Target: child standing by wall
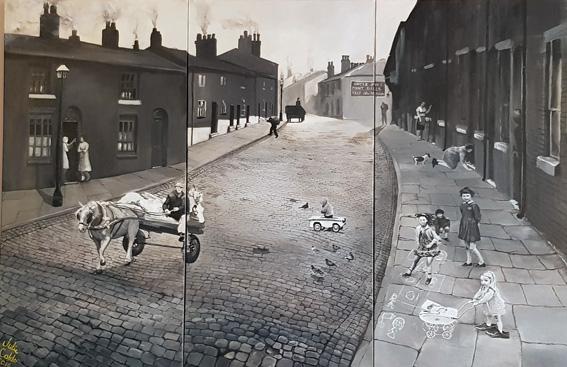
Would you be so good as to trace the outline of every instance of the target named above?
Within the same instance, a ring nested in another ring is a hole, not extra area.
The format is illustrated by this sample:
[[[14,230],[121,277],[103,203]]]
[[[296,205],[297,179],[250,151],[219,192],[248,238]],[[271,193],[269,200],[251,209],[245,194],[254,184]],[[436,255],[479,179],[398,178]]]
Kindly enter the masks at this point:
[[[477,267],[485,267],[486,265],[482,256],[476,246],[476,242],[481,240],[479,225],[481,218],[480,208],[472,199],[475,193],[467,187],[465,187],[459,191],[463,202],[460,207],[461,216],[458,238],[462,240],[466,248],[466,261],[462,266],[472,266],[472,258],[471,253],[474,253],[478,259]]]
[[[433,260],[440,252],[438,246],[441,241],[440,237],[437,234],[429,225],[429,219],[426,214],[417,214],[418,222],[419,223],[416,229],[416,238],[417,248],[414,250],[415,258],[410,268],[407,272],[403,274],[403,277],[409,277],[415,269],[422,258],[426,258],[426,266],[427,278],[425,282],[426,286],[430,284],[432,279],[432,264]]]
[[[437,234],[444,240],[448,240],[448,235],[450,231],[450,221],[449,219],[445,217],[444,211],[441,209],[437,209],[435,212],[435,217],[433,220],[433,225]]]
[[[483,274],[480,278],[481,287],[470,302],[475,306],[481,305],[485,306],[483,311],[486,318],[486,322],[480,325],[475,326],[478,330],[485,331],[486,334],[494,338],[509,338],[509,333],[503,331],[503,326],[502,317],[505,313],[505,303],[496,284],[496,276],[491,270]],[[496,321],[496,328],[491,324],[494,318]]]

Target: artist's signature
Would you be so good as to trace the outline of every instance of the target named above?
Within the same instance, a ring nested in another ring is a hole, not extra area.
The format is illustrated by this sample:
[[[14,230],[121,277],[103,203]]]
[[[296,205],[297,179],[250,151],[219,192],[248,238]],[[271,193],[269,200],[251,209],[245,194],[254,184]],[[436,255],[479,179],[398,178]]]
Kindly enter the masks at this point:
[[[17,363],[18,359],[17,359],[19,352],[17,344],[11,339],[7,341],[3,341],[0,347],[0,366],[6,366],[10,367],[15,365]]]

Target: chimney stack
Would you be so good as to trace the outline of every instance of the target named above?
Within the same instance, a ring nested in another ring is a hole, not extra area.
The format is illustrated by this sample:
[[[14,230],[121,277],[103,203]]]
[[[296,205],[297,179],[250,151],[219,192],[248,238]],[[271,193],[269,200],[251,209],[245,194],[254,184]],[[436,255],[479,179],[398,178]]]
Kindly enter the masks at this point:
[[[154,27],[151,34],[150,39],[150,48],[158,48],[162,47],[162,37],[161,32],[158,31],[157,28]]]
[[[134,42],[133,46],[133,50],[138,51],[140,50],[139,45],[139,41],[136,39]]]
[[[72,34],[69,38],[69,42],[74,45],[79,45],[80,43],[80,38],[77,33],[77,30],[72,29]]]
[[[43,6],[44,11],[40,18],[40,38],[56,39],[59,38],[59,34],[60,18],[57,12],[57,7],[54,5],[49,6],[49,5],[46,1]]]
[[[329,78],[333,77],[335,73],[334,68],[333,62],[331,60],[329,63],[328,61],[327,72],[327,77]]]
[[[102,30],[102,46],[109,48],[119,48],[119,32],[116,28],[115,22],[110,22],[106,21],[106,28]]]
[[[196,52],[196,56],[200,58],[215,58],[217,55],[217,39],[215,38],[215,34],[209,35],[202,34],[197,34],[197,38],[195,42]]]
[[[351,64],[350,59],[348,55],[343,55],[341,61],[341,73],[343,73],[349,70],[351,66]]]
[[[253,39],[251,43],[251,50],[252,54],[258,57],[261,57],[261,46],[260,35],[259,33],[255,33],[253,36]]]
[[[240,36],[238,43],[238,49],[243,52],[246,53],[251,54],[252,52],[252,36],[247,33],[249,32],[245,31],[244,31],[243,35]]]
[[[371,55],[367,55],[366,58],[366,63],[372,63],[374,60],[372,56]]]

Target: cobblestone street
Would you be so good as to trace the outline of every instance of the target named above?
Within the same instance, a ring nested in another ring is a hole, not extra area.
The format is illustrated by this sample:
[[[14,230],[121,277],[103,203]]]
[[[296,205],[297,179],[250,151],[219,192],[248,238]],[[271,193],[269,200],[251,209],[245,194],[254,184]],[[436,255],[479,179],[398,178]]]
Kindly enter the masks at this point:
[[[251,148],[210,166],[192,181],[204,190],[207,227],[205,235],[201,236],[202,249],[201,258],[187,271],[187,365],[198,366],[349,366],[368,324],[372,311],[372,183],[373,141],[372,126],[350,121],[309,117],[304,124],[288,124],[278,139],[270,138]],[[322,197],[328,197],[338,215],[347,217],[347,224],[342,232],[316,232],[308,227],[308,217],[318,214]],[[388,158],[377,162],[381,176],[376,183],[386,188],[379,193],[384,199],[379,208],[381,222],[385,231],[391,227],[393,176]],[[315,280],[309,272],[312,264],[322,268],[327,275],[320,281]],[[376,146],[377,156],[387,158],[381,147]],[[355,259],[350,262],[344,258],[351,251]],[[331,260],[336,266],[327,267],[325,259]],[[309,209],[299,208],[308,201]],[[341,248],[333,253],[332,244]]]
[[[16,342],[20,352],[18,359],[22,366],[164,366],[179,365],[181,360],[181,328],[183,317],[183,263],[180,249],[149,245],[135,262],[126,268],[123,264],[125,254],[119,241],[115,239],[107,249],[107,267],[102,275],[94,275],[97,260],[94,243],[85,235],[78,232],[76,218],[72,215],[65,215],[19,227],[3,232],[0,262],[2,296],[0,298],[0,340],[12,338]],[[175,236],[154,234],[149,242],[154,244],[179,246]],[[152,191],[162,196],[173,187],[171,183]]]
[[[372,250],[372,187],[373,137],[371,124],[311,117],[301,124],[288,124],[277,139],[272,137],[191,173],[190,178],[204,194],[207,224],[199,260],[188,267],[186,301],[186,366],[349,366],[372,315],[372,256],[381,257]],[[113,241],[107,251],[107,267],[102,275],[94,275],[97,260],[94,244],[87,235],[78,233],[75,215],[62,215],[11,229],[2,233],[1,258],[0,339],[17,341],[20,363],[25,366],[176,366],[181,362],[181,327],[183,320],[183,266],[180,246],[175,236],[153,234],[143,253],[128,267],[123,265],[125,254],[119,241]],[[377,198],[377,243],[388,242],[394,204],[394,178],[389,157],[380,146],[376,146]],[[308,217],[319,214],[320,199],[328,197],[338,215],[348,219],[342,232],[316,232],[308,227]],[[326,276],[320,281],[312,277],[310,268],[312,264],[324,270]],[[150,191],[162,197],[173,188],[171,183]],[[355,260],[344,259],[351,251]],[[299,208],[308,201],[309,209]],[[328,267],[325,259],[337,265]],[[340,247],[335,253],[332,245]]]

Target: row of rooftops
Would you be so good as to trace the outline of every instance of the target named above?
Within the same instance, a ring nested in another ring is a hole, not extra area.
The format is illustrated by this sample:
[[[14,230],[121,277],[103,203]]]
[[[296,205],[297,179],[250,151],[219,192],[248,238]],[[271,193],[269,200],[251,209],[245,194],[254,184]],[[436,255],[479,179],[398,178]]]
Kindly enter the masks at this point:
[[[118,46],[119,33],[114,22],[107,22],[106,27],[102,31],[102,45],[81,41],[75,29],[69,39],[59,38],[59,17],[56,6],[45,3],[44,12],[40,18],[40,37],[16,34],[5,34],[5,51],[8,54],[74,60],[154,70],[185,73],[194,70],[238,74],[251,77],[256,76],[277,79],[277,64],[260,57],[260,38],[259,34],[250,35],[245,31],[238,41],[239,47],[216,56],[216,39],[214,35],[204,35],[198,34],[196,42],[197,56],[191,55],[187,51],[163,46],[161,34],[155,27],[150,35],[150,47],[140,51],[137,40],[132,48],[123,48]],[[200,48],[204,46],[208,47],[208,54],[204,55]],[[214,41],[214,48],[210,45]]]

